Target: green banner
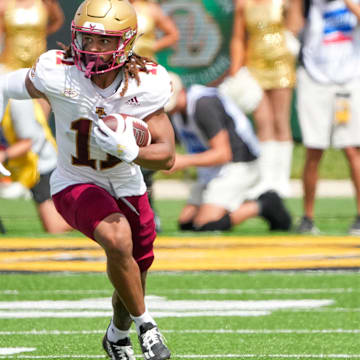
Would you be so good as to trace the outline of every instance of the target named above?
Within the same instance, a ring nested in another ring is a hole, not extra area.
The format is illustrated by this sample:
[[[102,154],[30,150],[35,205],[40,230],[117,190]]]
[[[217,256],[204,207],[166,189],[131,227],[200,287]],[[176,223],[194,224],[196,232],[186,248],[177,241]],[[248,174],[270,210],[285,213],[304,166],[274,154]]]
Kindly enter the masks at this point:
[[[164,11],[173,18],[180,32],[180,39],[175,49],[168,49],[158,53],[157,60],[169,70],[178,73],[187,86],[194,83],[203,84],[216,84],[226,72],[229,66],[229,43],[232,31],[233,11],[233,4],[232,0],[166,0],[167,1],[159,1]]]

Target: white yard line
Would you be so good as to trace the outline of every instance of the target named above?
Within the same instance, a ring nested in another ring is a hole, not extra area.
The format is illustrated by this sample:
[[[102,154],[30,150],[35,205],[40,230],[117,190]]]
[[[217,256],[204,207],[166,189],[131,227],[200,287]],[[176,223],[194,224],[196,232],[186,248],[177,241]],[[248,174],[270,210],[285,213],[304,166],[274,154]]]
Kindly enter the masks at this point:
[[[233,330],[225,329],[204,329],[170,330],[162,329],[161,333],[192,334],[210,333],[223,334],[245,334],[255,335],[278,334],[360,334],[360,329],[274,329],[237,329]],[[100,334],[104,333],[105,329],[100,329],[98,330],[81,330],[77,331],[59,330],[41,330],[19,331],[0,331],[0,336],[27,335],[79,335]],[[132,334],[136,332],[131,329]]]
[[[172,359],[178,359],[176,358],[187,359],[222,359],[226,358],[239,359],[249,358],[284,359],[305,359],[303,358],[312,359],[360,359],[360,354],[268,354],[264,355],[254,354],[242,354],[203,354],[199,355],[185,354],[173,354]],[[26,355],[21,354],[21,359],[104,359],[106,355],[50,355],[52,356],[46,355],[44,356]],[[19,359],[18,356],[12,356],[7,355],[5,356],[0,356],[0,359]],[[136,355],[136,358],[143,358],[143,355]]]
[[[347,288],[302,288],[284,288],[262,289],[230,289],[223,288],[219,289],[174,289],[164,290],[164,295],[165,293],[178,294],[202,294],[206,295],[211,294],[249,294],[254,295],[252,294],[260,295],[258,294],[269,295],[277,295],[308,294],[339,294],[360,292],[360,287],[359,289]]]
[[[217,294],[221,295],[226,294],[244,294],[257,295],[261,294],[266,295],[281,295],[304,294],[334,294],[355,293],[360,292],[360,288],[305,288],[280,288],[258,289],[228,289],[226,288],[214,289],[208,288],[210,289],[170,289],[157,292],[162,295],[171,294],[191,294],[202,295]],[[112,294],[112,289],[106,290],[107,289],[99,290],[83,290],[79,289],[75,290],[64,289],[52,290],[38,290],[26,291],[15,289],[4,289],[0,291],[0,295],[16,295],[35,294],[39,295],[44,294],[52,294],[81,295]]]

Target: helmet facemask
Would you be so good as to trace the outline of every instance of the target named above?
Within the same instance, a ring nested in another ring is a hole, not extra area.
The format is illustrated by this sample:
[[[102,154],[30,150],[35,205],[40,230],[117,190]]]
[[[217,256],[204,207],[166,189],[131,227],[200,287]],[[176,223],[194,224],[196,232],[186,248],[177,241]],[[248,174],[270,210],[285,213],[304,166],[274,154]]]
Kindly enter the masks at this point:
[[[129,28],[121,31],[108,31],[104,30],[102,24],[90,23],[81,27],[76,25],[73,20],[72,27],[72,50],[75,64],[79,70],[85,72],[85,76],[89,78],[93,75],[103,74],[123,66],[132,52],[133,43],[136,36],[136,29]],[[94,52],[83,50],[83,34],[92,34],[117,37],[118,38],[117,49],[105,52]],[[102,57],[108,55],[112,55],[110,59],[105,62]]]

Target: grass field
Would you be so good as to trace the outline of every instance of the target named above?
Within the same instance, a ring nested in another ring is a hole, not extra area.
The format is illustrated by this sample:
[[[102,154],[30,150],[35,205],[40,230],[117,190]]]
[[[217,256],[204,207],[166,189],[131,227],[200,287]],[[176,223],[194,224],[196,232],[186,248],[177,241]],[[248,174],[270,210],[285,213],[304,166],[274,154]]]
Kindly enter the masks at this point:
[[[351,272],[269,272],[241,273],[237,272],[167,273],[153,273],[149,276],[147,301],[150,310],[155,315],[173,353],[172,359],[360,359],[360,314],[359,301],[360,285],[358,273]],[[26,275],[4,275],[0,279],[0,355],[4,359],[105,359],[100,343],[111,314],[111,289],[104,275],[87,274],[79,275],[64,274]],[[142,358],[134,331],[132,337],[136,355]],[[10,354],[16,351],[20,354]]]
[[[360,359],[360,275],[357,266],[327,270],[312,270],[286,271],[211,271],[217,264],[208,262],[208,271],[151,271],[148,280],[147,304],[164,334],[173,353],[172,359],[253,359],[257,360],[296,359]],[[42,273],[2,272],[0,278],[0,359],[42,359],[47,360],[106,359],[101,347],[101,340],[111,316],[111,287],[104,273],[46,272],[45,264]],[[201,234],[202,245],[195,245],[193,237],[199,235],[192,233],[184,236],[176,228],[176,218],[184,201],[162,200],[155,203],[163,223],[163,232],[159,235],[158,262],[162,259],[162,251],[176,254],[183,250],[177,245],[180,238],[189,239],[188,253],[199,255],[207,242],[210,248],[218,242],[217,252],[220,257],[227,239],[230,253],[236,251],[230,240],[241,239],[239,251],[263,251],[258,244],[260,238],[265,243],[283,242],[290,252],[298,245],[301,252],[303,239],[292,233],[288,243],[284,234],[270,234],[264,221],[255,218],[235,228],[229,233]],[[356,213],[353,198],[319,199],[316,210],[316,222],[325,236],[314,242],[314,253],[306,253],[315,262],[322,257],[332,261],[341,256],[343,261],[354,261],[359,264],[360,239],[348,242],[347,230]],[[0,262],[11,262],[18,251],[14,246],[20,241],[32,238],[43,241],[44,252],[49,252],[50,239],[67,245],[82,237],[76,232],[65,235],[50,236],[42,232],[32,201],[16,200],[0,200],[0,215],[8,231],[6,235],[0,235]],[[288,199],[287,203],[296,223],[302,212],[301,199]],[[343,247],[332,245],[333,255],[322,254],[321,243],[328,244],[335,238]],[[77,255],[72,260],[60,248],[57,262],[78,261]],[[131,334],[137,358],[142,359],[135,332]],[[278,257],[277,247],[267,249],[269,259]],[[188,261],[201,261],[199,257],[190,257]],[[105,261],[101,257],[93,261]],[[14,248],[4,244],[13,243]],[[25,255],[27,249],[20,249]],[[33,257],[40,256],[35,251]]]

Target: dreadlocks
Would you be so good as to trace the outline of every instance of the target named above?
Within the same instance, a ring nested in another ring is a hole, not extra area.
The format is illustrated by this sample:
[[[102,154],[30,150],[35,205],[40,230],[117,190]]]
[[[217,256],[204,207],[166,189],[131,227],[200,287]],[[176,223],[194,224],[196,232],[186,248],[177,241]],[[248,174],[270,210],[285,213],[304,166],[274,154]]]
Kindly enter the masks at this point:
[[[125,83],[123,89],[120,94],[120,96],[124,96],[128,88],[128,84],[129,78],[135,78],[137,85],[140,85],[140,81],[139,72],[143,71],[144,72],[148,73],[149,72],[147,68],[146,69],[146,64],[152,63],[156,63],[153,60],[145,57],[143,57],[135,53],[133,53],[128,59],[124,65],[124,79]]]
[[[135,78],[137,85],[140,85],[140,81],[139,72],[144,72],[148,73],[149,72],[145,65],[150,64],[156,64],[155,60],[145,57],[141,56],[135,53],[131,53],[133,54],[127,58],[127,60],[123,66],[124,72],[124,82],[125,80],[124,86],[119,96],[124,96],[128,88],[128,83],[130,78]],[[73,57],[71,49],[71,46],[67,46],[60,42],[57,43],[63,50],[65,52],[64,59],[68,59]]]

